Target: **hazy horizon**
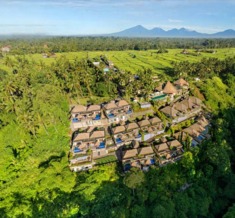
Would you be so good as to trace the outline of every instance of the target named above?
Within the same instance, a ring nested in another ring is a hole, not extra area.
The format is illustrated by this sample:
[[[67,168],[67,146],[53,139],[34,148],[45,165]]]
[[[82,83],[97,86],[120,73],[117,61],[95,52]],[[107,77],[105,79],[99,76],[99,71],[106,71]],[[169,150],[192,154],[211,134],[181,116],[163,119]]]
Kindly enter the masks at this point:
[[[1,18],[0,23],[0,34],[28,34],[63,35],[77,35],[104,34],[118,32],[137,25],[141,25],[148,29],[159,27],[165,30],[176,28],[184,28],[197,31],[203,33],[213,33],[223,31],[227,29],[235,29],[235,1],[231,0],[225,0],[222,2],[219,0],[208,0],[205,2],[201,0],[121,0],[117,1],[103,0],[9,0],[0,0],[0,7]]]

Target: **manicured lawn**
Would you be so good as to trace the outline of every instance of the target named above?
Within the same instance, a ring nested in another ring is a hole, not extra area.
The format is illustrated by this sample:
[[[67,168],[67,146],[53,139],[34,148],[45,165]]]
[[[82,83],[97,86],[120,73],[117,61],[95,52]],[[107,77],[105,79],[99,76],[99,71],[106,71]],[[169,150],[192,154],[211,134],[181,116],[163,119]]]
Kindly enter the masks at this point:
[[[108,156],[107,156],[96,160],[96,164],[104,164],[116,161],[117,160],[116,156],[112,155]]]

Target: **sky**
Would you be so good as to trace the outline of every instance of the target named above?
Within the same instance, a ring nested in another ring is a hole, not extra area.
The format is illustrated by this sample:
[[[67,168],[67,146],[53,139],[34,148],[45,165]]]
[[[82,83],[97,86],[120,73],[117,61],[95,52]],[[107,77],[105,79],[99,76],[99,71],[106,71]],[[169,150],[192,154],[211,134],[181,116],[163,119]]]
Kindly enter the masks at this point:
[[[95,34],[114,33],[138,25],[142,25],[149,29],[156,27],[162,28],[166,30],[174,28],[179,28],[183,27],[191,30],[195,30],[204,33],[213,33],[227,29],[235,29],[235,0],[0,0],[0,34],[39,34],[62,35],[74,35]]]

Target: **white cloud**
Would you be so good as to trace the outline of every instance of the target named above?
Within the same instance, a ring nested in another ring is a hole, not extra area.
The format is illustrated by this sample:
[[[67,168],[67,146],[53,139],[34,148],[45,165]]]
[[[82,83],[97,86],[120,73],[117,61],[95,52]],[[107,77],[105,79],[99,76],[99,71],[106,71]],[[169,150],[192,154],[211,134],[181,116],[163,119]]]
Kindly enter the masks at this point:
[[[171,23],[182,23],[183,21],[184,20],[174,19],[169,19],[167,20]]]

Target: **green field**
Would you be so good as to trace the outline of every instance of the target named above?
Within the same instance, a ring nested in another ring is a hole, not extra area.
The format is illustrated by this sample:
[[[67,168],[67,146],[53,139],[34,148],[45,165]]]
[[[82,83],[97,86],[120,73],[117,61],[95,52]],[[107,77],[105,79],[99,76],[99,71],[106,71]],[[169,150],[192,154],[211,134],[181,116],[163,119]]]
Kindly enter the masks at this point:
[[[227,49],[217,49],[215,54],[209,53],[202,53],[197,56],[195,50],[186,50],[191,54],[181,54],[182,49],[169,49],[167,53],[161,54],[157,54],[156,50],[138,51],[94,51],[88,52],[84,51],[78,52],[60,53],[56,53],[56,58],[43,58],[41,54],[26,55],[26,57],[37,62],[41,61],[49,64],[53,62],[61,56],[64,55],[70,60],[74,60],[77,56],[78,59],[87,58],[85,57],[93,58],[97,58],[101,55],[106,55],[108,59],[114,62],[114,64],[120,68],[120,70],[129,71],[134,74],[139,70],[146,68],[149,68],[158,73],[163,72],[167,68],[172,67],[172,62],[176,62],[188,60],[190,62],[195,62],[200,61],[203,57],[212,58],[216,58],[223,59],[227,57],[235,57],[235,48],[229,48]],[[3,58],[0,63],[3,62]]]

